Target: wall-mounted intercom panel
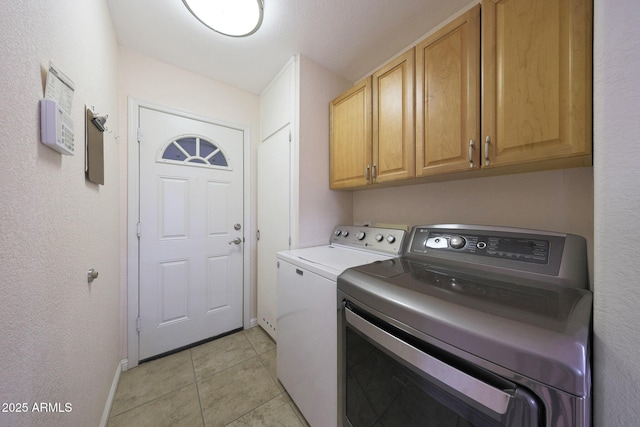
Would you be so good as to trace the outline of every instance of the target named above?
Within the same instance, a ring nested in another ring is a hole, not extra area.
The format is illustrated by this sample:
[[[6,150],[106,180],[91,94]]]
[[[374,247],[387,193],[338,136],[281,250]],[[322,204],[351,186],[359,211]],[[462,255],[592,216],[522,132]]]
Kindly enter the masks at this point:
[[[40,106],[41,128],[41,142],[51,148],[65,155],[74,155],[75,151],[74,136],[74,126],[73,121],[69,115],[54,101],[50,99],[40,99]]]

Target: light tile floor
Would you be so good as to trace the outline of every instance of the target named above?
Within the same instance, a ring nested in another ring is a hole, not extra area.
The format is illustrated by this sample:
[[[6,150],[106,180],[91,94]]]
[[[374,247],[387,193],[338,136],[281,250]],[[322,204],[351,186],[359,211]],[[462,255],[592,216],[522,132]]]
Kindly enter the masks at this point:
[[[223,426],[240,427],[276,426],[299,427],[309,426],[278,380],[276,374],[276,346],[272,339],[258,326],[201,345],[178,353],[145,363],[122,373],[112,406],[108,427],[179,426],[192,427],[196,426],[213,427]]]

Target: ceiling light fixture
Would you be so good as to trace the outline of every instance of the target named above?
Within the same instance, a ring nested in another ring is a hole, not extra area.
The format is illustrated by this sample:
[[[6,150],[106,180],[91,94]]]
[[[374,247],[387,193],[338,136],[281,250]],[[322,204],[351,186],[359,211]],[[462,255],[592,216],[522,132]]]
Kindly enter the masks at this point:
[[[250,35],[256,32],[262,23],[264,11],[264,0],[182,0],[187,8],[198,20],[211,29],[221,34],[233,37],[242,37]]]

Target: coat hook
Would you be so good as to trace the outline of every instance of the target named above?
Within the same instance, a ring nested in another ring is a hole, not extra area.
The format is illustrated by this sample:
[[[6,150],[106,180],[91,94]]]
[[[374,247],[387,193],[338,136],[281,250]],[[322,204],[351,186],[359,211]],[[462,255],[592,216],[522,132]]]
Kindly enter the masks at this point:
[[[89,270],[88,271],[87,275],[88,281],[88,283],[92,283],[96,278],[98,278],[99,273],[94,269],[93,268]]]

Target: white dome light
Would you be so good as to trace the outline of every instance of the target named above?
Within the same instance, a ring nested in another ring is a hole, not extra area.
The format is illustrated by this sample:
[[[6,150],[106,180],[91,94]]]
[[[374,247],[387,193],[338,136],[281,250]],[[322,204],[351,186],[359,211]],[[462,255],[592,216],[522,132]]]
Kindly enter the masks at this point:
[[[235,37],[241,37],[250,35],[257,31],[262,22],[264,5],[262,0],[182,0],[185,5],[194,16],[205,25],[211,29],[224,35]]]

